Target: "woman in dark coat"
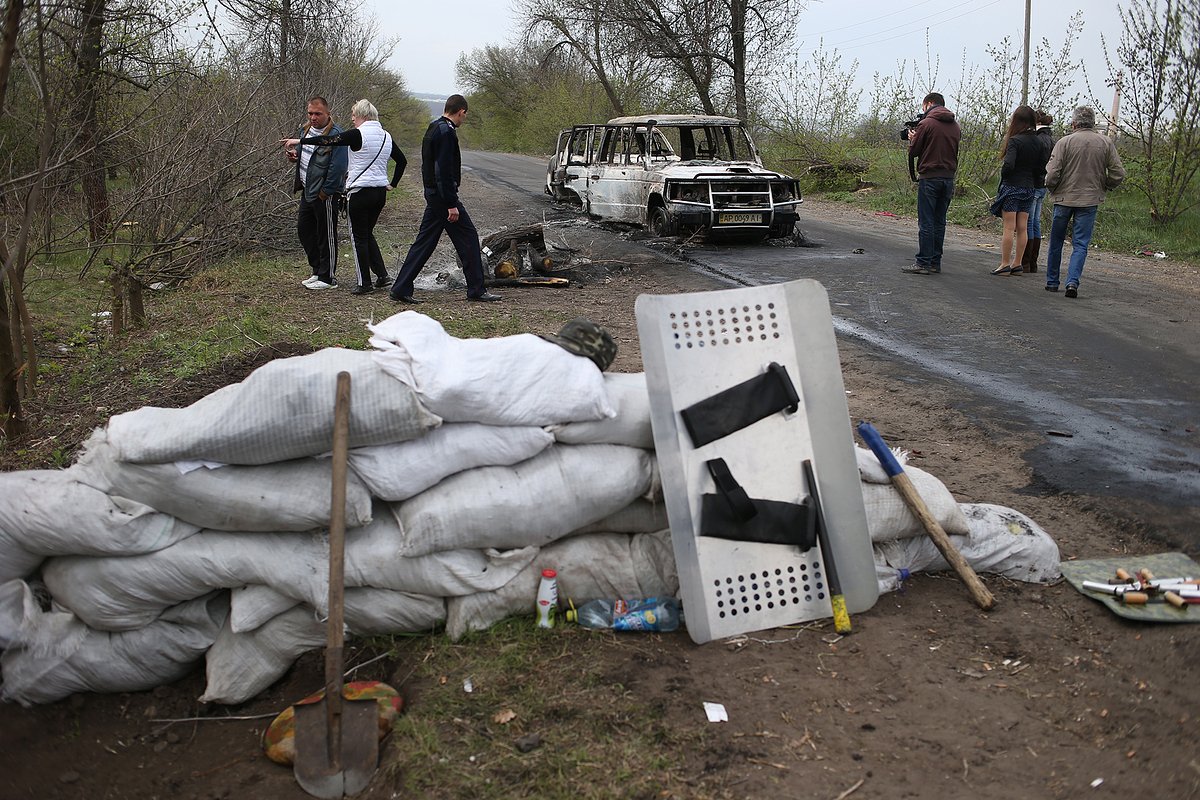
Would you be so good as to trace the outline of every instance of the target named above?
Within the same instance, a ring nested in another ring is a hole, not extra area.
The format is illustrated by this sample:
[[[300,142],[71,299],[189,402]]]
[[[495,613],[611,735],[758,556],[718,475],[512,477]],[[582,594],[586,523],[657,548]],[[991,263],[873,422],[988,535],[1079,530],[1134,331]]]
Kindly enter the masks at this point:
[[[1041,168],[1035,175],[1035,186],[1033,203],[1029,213],[1027,232],[1028,238],[1022,261],[1024,273],[1037,273],[1037,263],[1042,238],[1041,227],[1042,208],[1047,191],[1045,187],[1045,166],[1053,149],[1054,141],[1051,126],[1053,122],[1052,116],[1040,110],[1035,113],[1036,123],[1036,134],[1044,149],[1045,160]]]
[[[1027,242],[1028,220],[1034,197],[1036,175],[1040,170],[1044,176],[1045,162],[1042,144],[1035,132],[1035,112],[1030,106],[1017,106],[1011,117],[1000,154],[1003,160],[999,190],[990,210],[992,214],[1001,217],[1003,225],[1000,265],[990,273],[996,275],[1014,275],[1023,273],[1022,260]]]

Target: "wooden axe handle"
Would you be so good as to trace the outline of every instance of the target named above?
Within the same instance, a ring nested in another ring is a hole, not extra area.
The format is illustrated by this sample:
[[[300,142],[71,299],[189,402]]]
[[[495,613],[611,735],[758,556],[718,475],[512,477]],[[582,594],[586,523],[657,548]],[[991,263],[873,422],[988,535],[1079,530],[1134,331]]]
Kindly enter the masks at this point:
[[[982,610],[989,610],[995,606],[995,599],[963,556],[956,550],[942,526],[930,512],[927,505],[873,426],[863,421],[858,427],[859,433],[877,457],[890,477],[891,482],[911,512],[921,523],[943,557],[964,583],[975,602]]]

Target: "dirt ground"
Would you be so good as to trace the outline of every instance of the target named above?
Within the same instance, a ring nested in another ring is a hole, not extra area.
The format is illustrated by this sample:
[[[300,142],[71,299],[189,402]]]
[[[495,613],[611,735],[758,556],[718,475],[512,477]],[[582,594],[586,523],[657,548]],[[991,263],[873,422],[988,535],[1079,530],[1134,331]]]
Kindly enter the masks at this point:
[[[581,668],[621,677],[626,687],[660,710],[666,727],[697,732],[696,747],[669,754],[682,780],[660,797],[982,798],[1156,795],[1182,799],[1199,795],[1200,639],[1193,625],[1139,625],[1122,620],[1062,582],[1049,588],[985,577],[998,602],[994,611],[981,613],[952,575],[917,576],[854,619],[854,634],[838,640],[828,625],[768,631],[733,641],[694,645],[685,633],[595,639]],[[311,654],[269,691],[238,708],[199,708],[203,668],[181,682],[143,693],[79,695],[47,707],[0,707],[0,798],[52,800],[75,798],[301,798],[290,772],[265,760],[257,744],[267,718],[306,692],[320,666]],[[997,503],[1026,513],[1054,536],[1064,560],[1125,555],[1134,568],[1139,555],[1163,550],[1140,535],[1137,521],[1111,517],[1087,496],[1062,496],[1035,485],[1021,455],[1033,442],[1015,440],[983,419],[964,417],[953,384],[923,384],[920,410],[904,400],[911,380],[901,366],[844,339],[839,345],[851,419],[870,418],[897,445],[914,451],[912,463],[942,478],[960,501]],[[572,245],[609,262],[608,278],[562,290],[506,289],[500,305],[467,304],[458,293],[424,293],[429,308],[465,314],[513,315],[540,331],[580,314],[605,324],[619,342],[616,371],[641,370],[633,307],[637,295],[725,288],[607,230],[563,228]],[[463,193],[482,232],[541,218],[543,207],[468,181]],[[370,676],[394,682],[415,710],[430,685],[405,680],[412,670],[402,655]],[[242,377],[255,363],[239,361],[175,393],[180,403]],[[343,292],[331,300],[334,309],[357,314],[368,303],[378,317],[394,309],[380,293],[356,299]],[[404,796],[403,785],[383,776],[362,795],[373,800]],[[707,723],[700,702],[723,702],[730,722]],[[839,208],[808,203],[805,214],[846,214]],[[384,750],[404,748],[405,742],[391,736]],[[163,722],[213,716],[245,719]]]

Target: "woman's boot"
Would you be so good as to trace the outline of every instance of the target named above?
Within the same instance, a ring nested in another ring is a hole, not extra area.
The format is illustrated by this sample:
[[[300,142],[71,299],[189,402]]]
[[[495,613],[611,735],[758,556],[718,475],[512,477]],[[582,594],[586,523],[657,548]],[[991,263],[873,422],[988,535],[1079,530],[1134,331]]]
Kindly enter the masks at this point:
[[[1024,273],[1036,273],[1038,270],[1037,261],[1040,251],[1041,238],[1030,238],[1027,243],[1022,260],[1022,265]]]

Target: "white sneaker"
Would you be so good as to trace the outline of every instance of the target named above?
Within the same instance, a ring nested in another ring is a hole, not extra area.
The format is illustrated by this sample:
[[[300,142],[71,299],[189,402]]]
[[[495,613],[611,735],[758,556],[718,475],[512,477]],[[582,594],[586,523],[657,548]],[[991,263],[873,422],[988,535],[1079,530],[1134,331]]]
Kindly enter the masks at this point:
[[[327,283],[318,279],[309,283],[304,283],[305,287],[311,290],[324,290],[333,288],[333,284]]]
[[[314,282],[319,280],[318,276],[314,274],[310,276],[303,281],[302,280],[302,285],[307,286]]]

